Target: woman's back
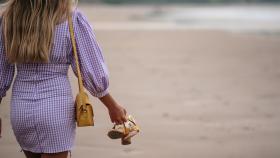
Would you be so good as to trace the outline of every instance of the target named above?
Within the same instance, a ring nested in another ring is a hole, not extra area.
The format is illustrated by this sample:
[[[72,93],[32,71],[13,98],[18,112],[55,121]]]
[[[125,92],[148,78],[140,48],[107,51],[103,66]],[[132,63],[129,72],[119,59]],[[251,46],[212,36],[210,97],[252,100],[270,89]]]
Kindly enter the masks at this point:
[[[5,53],[3,35],[0,39],[0,82],[0,98],[4,97],[12,82],[16,68],[17,74],[12,88],[11,109],[10,114],[12,127],[17,140],[22,149],[40,153],[54,153],[67,150],[73,147],[74,143],[76,125],[75,122],[75,115],[74,101],[70,84],[67,73],[70,66],[77,77],[77,71],[70,38],[69,27],[68,21],[64,21],[55,27],[54,36],[49,63],[39,63],[41,62],[13,64],[8,63]],[[84,86],[93,96],[102,97],[108,94],[108,88],[109,84],[108,73],[101,50],[97,42],[92,28],[84,15],[80,11],[76,9],[72,15],[75,36],[77,45],[78,57]]]
[[[107,108],[112,122],[121,124],[127,121],[126,114],[126,110],[113,99],[108,90],[109,84],[109,73],[102,54],[102,51],[98,44],[92,28],[85,16],[77,9],[71,13],[72,1],[68,0],[9,0],[0,22],[0,102],[12,84],[16,69],[17,72],[12,90],[12,95],[10,109],[10,121],[16,139],[22,149],[28,157],[67,157],[67,151],[71,151],[74,145],[76,131],[75,110],[75,106],[70,83],[67,73],[70,65],[76,77],[78,77],[77,67],[70,38],[69,22],[61,20],[67,18],[72,15],[79,65],[84,87],[89,91],[92,96],[98,97]]]

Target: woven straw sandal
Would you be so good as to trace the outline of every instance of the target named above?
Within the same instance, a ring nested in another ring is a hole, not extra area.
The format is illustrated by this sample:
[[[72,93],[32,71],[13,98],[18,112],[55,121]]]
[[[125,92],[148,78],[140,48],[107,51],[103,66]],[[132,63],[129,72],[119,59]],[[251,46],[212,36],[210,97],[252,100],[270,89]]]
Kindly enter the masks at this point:
[[[134,118],[130,115],[129,115],[127,119],[128,121],[120,125],[116,125],[116,123],[113,128],[109,131],[107,135],[112,139],[117,139],[122,138],[122,139],[124,142],[124,144],[128,144],[131,137],[135,136],[140,130],[139,126],[137,125]]]

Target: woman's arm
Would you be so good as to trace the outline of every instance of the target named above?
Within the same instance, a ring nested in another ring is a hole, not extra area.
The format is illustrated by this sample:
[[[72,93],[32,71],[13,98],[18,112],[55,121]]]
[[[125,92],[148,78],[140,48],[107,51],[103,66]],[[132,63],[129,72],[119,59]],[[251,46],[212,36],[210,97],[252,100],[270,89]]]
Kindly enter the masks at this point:
[[[108,94],[100,98],[99,98],[102,103],[106,106],[109,112],[110,117],[112,122],[117,124],[121,124],[127,121],[126,115],[126,111],[125,108],[124,108],[116,102],[112,96],[108,93]]]

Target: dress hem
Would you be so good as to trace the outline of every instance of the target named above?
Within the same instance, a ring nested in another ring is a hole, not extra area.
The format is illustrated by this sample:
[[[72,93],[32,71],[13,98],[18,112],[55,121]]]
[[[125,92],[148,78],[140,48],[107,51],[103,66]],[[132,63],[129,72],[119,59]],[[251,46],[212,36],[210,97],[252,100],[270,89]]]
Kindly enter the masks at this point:
[[[70,155],[72,150],[73,150],[74,146],[69,146],[71,147],[68,146],[59,150],[53,150],[55,151],[47,150],[42,150],[41,152],[37,150],[30,149],[30,148],[21,147],[20,146],[21,150],[20,152],[24,151],[23,150],[35,153],[46,154],[50,154],[63,152],[67,151],[70,152]]]

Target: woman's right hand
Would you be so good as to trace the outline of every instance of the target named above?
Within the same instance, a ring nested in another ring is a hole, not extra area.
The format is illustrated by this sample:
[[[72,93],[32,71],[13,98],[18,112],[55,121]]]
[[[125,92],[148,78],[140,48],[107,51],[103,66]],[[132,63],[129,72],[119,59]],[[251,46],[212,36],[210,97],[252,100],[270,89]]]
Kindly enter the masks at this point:
[[[115,105],[108,109],[109,110],[109,114],[110,116],[111,122],[118,124],[121,124],[127,121],[126,114],[127,113],[125,109],[126,108],[124,108],[120,105]]]
[[[126,114],[127,113],[125,109],[125,108],[118,104],[117,103],[109,93],[108,94],[98,99],[102,100],[101,101],[107,108],[109,112],[109,113],[112,123],[121,124],[127,121]]]

